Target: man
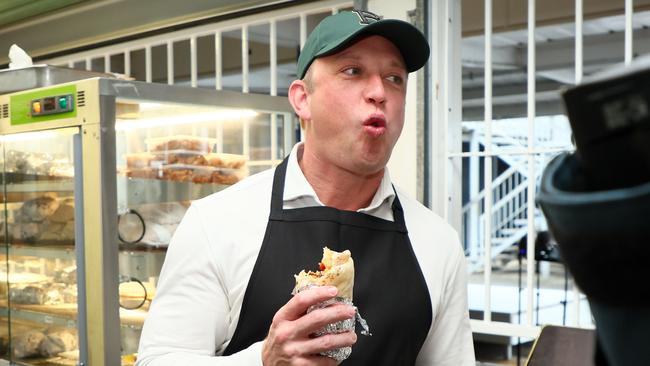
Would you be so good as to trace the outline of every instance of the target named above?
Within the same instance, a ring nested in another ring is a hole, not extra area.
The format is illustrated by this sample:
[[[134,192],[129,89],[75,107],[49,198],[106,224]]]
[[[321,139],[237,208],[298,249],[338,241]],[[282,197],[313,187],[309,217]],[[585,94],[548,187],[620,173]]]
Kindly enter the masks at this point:
[[[172,240],[160,278],[157,296],[151,308],[141,338],[138,365],[336,365],[336,360],[318,354],[324,351],[353,345],[351,357],[343,365],[474,365],[474,356],[467,309],[464,255],[455,232],[446,223],[423,206],[394,189],[385,166],[403,128],[407,75],[425,65],[430,50],[424,36],[410,24],[395,20],[382,20],[372,13],[357,11],[338,13],[323,20],[310,35],[298,60],[298,78],[289,88],[289,99],[305,130],[305,142],[296,145],[287,159],[274,170],[260,173],[224,191],[194,202]],[[352,306],[336,305],[306,313],[308,307],[333,298],[337,289],[325,287],[303,291],[292,297],[293,275],[304,268],[313,268],[325,245],[338,252],[349,248],[355,260],[354,303],[371,326],[372,337],[358,336],[352,332],[312,337],[324,325],[355,316]]]

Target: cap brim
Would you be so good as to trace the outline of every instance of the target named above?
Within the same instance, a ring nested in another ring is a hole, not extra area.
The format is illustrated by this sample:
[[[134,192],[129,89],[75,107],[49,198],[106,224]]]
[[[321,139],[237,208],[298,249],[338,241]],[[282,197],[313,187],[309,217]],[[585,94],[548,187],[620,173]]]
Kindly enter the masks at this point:
[[[416,71],[426,64],[430,53],[430,48],[428,43],[423,34],[411,24],[404,21],[392,19],[386,19],[372,23],[345,37],[336,42],[330,47],[322,50],[315,57],[321,57],[333,54],[348,47],[355,42],[366,36],[377,35],[384,37],[393,43],[399,50],[404,60],[408,72]]]

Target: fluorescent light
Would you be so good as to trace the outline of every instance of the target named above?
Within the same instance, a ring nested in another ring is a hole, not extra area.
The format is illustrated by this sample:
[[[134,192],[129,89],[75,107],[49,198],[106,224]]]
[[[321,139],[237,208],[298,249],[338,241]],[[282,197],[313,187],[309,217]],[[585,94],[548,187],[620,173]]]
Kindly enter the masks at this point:
[[[161,103],[147,102],[142,102],[140,103],[139,104],[139,110],[141,111],[145,111],[156,110],[161,108],[165,105]]]
[[[176,115],[165,117],[148,118],[131,120],[117,120],[115,127],[117,131],[124,131],[136,129],[148,128],[175,125],[179,125],[213,121],[248,118],[258,116],[257,112],[247,109],[235,109],[229,110]]]

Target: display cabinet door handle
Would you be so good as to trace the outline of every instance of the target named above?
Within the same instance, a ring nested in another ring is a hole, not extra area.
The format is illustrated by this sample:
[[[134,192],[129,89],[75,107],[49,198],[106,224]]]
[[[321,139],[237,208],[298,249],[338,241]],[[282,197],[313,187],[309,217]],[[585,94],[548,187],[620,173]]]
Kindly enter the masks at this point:
[[[120,241],[126,244],[136,244],[140,242],[144,237],[146,229],[145,221],[140,213],[133,209],[129,209],[128,211],[122,214],[118,215],[118,220],[117,224],[118,228],[118,237]],[[119,228],[120,221],[122,217],[127,215],[132,214],[136,216],[140,221],[142,225],[142,232],[136,240],[130,241],[125,239],[121,234]]]

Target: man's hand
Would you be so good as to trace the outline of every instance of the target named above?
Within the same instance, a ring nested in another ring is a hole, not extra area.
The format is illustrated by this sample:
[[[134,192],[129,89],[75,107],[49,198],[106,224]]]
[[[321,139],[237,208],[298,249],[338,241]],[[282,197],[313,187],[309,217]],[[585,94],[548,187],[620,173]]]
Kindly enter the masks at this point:
[[[333,298],[338,290],[334,287],[327,286],[325,287],[316,287],[302,291],[297,294],[275,314],[267,337],[263,344],[262,359],[265,366],[295,365],[314,366],[332,366],[337,364],[333,358],[317,355],[324,351],[353,345],[357,339],[355,332],[348,332],[337,334],[328,334],[314,338],[309,336],[328,324],[355,317],[355,309],[350,305],[336,304],[322,309],[318,309],[306,314],[307,309],[311,306]]]

